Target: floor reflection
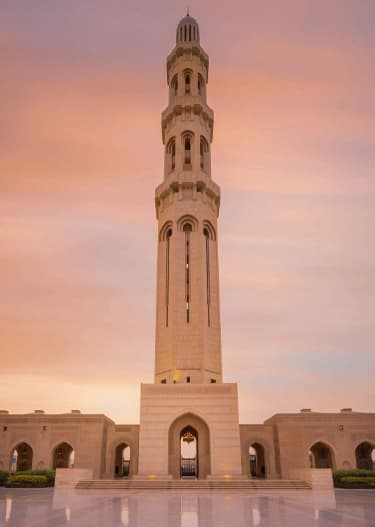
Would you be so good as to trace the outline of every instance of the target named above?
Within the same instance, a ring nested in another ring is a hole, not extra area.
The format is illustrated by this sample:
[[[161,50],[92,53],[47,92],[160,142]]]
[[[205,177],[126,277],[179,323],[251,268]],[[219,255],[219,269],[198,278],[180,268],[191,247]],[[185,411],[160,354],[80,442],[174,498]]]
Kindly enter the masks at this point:
[[[0,527],[51,527],[55,526],[86,527],[158,527],[272,527],[276,526],[289,527],[303,525],[303,527],[375,527],[375,494],[371,491],[345,491],[317,493],[311,491],[254,493],[216,491],[201,491],[199,495],[188,492],[179,493],[175,491],[132,491],[128,492],[98,491],[53,491],[53,489],[0,489]]]

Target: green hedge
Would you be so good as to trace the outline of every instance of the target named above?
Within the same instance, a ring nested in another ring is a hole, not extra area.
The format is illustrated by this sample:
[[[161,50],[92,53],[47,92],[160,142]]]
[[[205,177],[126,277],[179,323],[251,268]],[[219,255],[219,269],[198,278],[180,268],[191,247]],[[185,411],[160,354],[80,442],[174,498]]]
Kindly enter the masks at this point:
[[[341,478],[339,485],[342,488],[374,488],[375,490],[375,477],[348,477],[350,476]]]
[[[375,488],[375,471],[370,470],[358,469],[353,469],[351,470],[339,470],[333,471],[334,486],[337,488]]]
[[[12,488],[23,487],[21,488],[30,487],[39,488],[48,486],[48,480],[46,476],[42,475],[36,475],[22,474],[18,473],[9,477],[5,487]]]
[[[54,486],[55,478],[55,471],[51,470],[46,470],[37,469],[33,470],[29,470],[15,473],[18,475],[27,475],[40,476],[44,476],[47,478],[48,486]]]
[[[33,470],[21,471],[13,474],[9,474],[8,472],[0,472],[0,486],[5,486],[9,487],[11,486],[24,487],[32,486],[53,487],[55,482],[55,471],[49,470],[37,470]],[[42,477],[43,479],[39,481],[38,479],[29,479],[31,478],[37,478]],[[44,484],[40,484],[41,481]],[[32,483],[36,483],[35,485]]]
[[[9,476],[9,473],[5,471],[0,471],[0,486],[4,486]]]

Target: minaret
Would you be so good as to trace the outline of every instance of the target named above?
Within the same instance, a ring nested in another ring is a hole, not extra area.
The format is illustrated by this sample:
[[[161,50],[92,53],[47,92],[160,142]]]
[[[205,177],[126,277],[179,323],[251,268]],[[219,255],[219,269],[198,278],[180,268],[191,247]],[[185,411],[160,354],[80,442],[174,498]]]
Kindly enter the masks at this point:
[[[207,104],[207,90],[209,58],[201,46],[198,23],[188,14],[178,25],[176,35],[176,46],[167,59],[167,80],[169,88],[169,105],[162,115],[162,137],[165,151],[164,180],[157,188],[155,194],[156,213],[158,221],[157,312],[156,321],[155,383],[221,383],[222,379],[217,234],[217,223],[220,201],[220,188],[211,178],[211,146],[214,120],[213,112]]]
[[[241,455],[237,384],[222,382],[217,228],[220,200],[220,189],[211,178],[211,144],[213,136],[213,113],[206,102],[209,58],[200,45],[199,27],[196,21],[188,15],[178,24],[175,47],[167,59],[167,78],[169,89],[169,105],[162,115],[162,135],[165,152],[164,180],[156,189],[155,200],[158,229],[157,298],[155,369],[154,384],[141,384],[138,473],[135,478],[178,478],[187,476],[200,478],[241,478]],[[195,456],[185,459],[182,446],[185,441],[195,444]]]

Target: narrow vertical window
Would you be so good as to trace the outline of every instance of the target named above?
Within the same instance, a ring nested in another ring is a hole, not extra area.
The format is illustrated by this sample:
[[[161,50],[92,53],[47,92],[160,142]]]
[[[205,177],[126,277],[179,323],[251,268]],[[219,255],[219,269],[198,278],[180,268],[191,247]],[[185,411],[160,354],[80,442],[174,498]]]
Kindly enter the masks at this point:
[[[175,165],[176,147],[175,142],[173,142],[171,150],[171,165],[173,171],[175,169]]]
[[[169,309],[169,300],[170,278],[170,240],[172,235],[172,231],[173,230],[169,229],[166,235],[166,292],[165,290],[166,298],[166,327],[168,327]]]
[[[178,77],[179,76],[175,75],[172,80],[171,83],[171,92],[173,96],[177,96],[178,94]]]
[[[208,154],[209,150],[209,146],[207,141],[206,140],[203,136],[201,136],[200,141],[200,167],[207,172],[208,172],[209,160]]]
[[[191,81],[191,77],[190,73],[186,73],[185,76],[185,94],[190,94],[191,90],[191,85],[190,87]]]
[[[169,142],[167,146],[166,153],[166,165],[167,169],[169,172],[174,170],[175,169],[176,161],[176,143],[175,138],[172,138]]]
[[[190,295],[190,284],[191,280],[190,271],[190,235],[192,231],[192,226],[188,223],[184,225],[183,230],[185,234],[185,291],[186,313],[186,322],[189,323],[190,321],[190,304],[191,300]]]
[[[204,91],[205,83],[203,78],[200,73],[199,75],[198,73],[198,94],[200,95],[204,95]]]
[[[184,29],[184,40],[187,41],[187,27],[185,24]]]
[[[192,34],[191,31],[191,25],[189,25],[189,41],[191,41]]]
[[[184,140],[185,159],[185,164],[190,165],[191,163],[191,138],[190,136],[186,136]]]
[[[209,327],[211,322],[210,315],[210,261],[210,256],[209,245],[210,239],[209,232],[207,228],[204,229],[206,256],[206,289],[207,307],[208,325]]]

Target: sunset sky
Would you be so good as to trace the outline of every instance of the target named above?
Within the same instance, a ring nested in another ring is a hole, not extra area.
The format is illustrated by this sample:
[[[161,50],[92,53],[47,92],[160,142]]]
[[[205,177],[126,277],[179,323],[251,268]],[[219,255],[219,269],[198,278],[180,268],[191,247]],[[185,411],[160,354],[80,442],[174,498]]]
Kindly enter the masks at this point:
[[[163,178],[163,150],[159,116],[167,104],[166,57],[174,46],[176,25],[186,12],[185,0],[0,0],[0,407],[17,414],[38,409],[60,413],[75,409],[106,414],[119,423],[139,423],[139,382],[153,382],[157,226],[154,207],[154,189]],[[336,411],[346,406],[361,411],[374,411],[375,389],[375,2],[371,0],[203,0],[190,0],[190,12],[200,23],[201,43],[211,58],[207,100],[215,112],[212,173],[222,192],[219,232],[224,380],[239,383],[240,422],[260,422],[278,412],[294,412],[306,407],[319,411]]]

